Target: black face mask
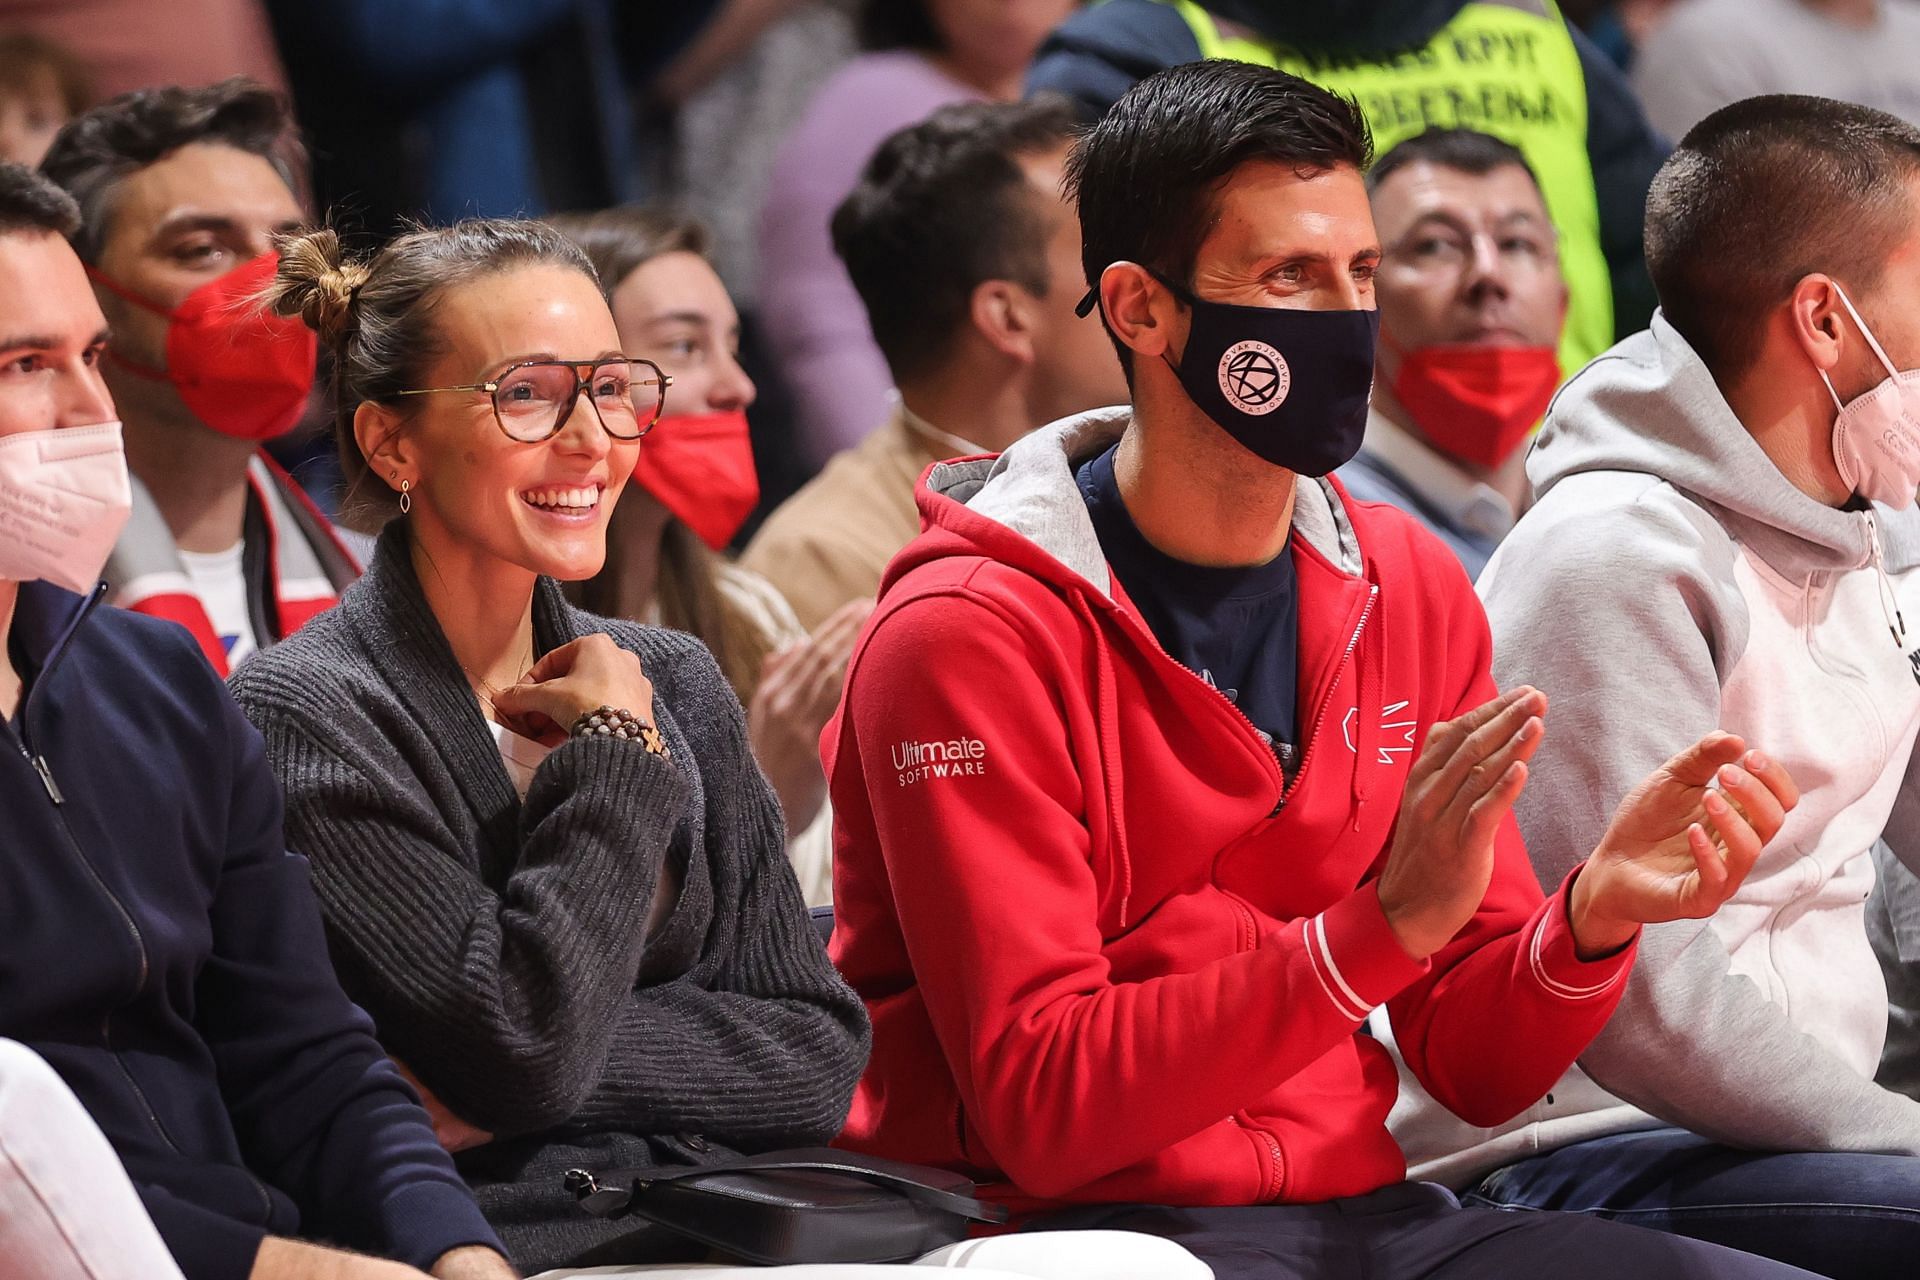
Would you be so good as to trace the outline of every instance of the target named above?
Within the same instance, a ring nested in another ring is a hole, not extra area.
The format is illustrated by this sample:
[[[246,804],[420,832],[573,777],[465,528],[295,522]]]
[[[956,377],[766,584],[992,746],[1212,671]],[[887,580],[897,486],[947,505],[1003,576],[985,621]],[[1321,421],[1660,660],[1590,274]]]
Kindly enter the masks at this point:
[[[1376,310],[1311,310],[1234,305],[1205,300],[1155,274],[1192,312],[1187,344],[1178,364],[1168,360],[1191,400],[1239,444],[1269,463],[1301,475],[1323,476],[1346,464],[1360,449],[1367,421],[1380,319]]]

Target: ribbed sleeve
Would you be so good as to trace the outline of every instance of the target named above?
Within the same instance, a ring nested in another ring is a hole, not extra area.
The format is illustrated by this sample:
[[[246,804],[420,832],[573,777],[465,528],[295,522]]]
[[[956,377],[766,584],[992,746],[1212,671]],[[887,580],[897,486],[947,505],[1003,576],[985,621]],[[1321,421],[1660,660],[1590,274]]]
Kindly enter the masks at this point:
[[[757,1149],[826,1143],[839,1132],[865,1059],[867,1030],[864,1009],[842,983],[814,933],[795,877],[783,854],[730,859],[742,874],[717,908],[711,981],[704,985],[682,982],[638,990],[615,1027],[601,1082],[577,1115],[576,1122],[655,1133],[699,1132],[734,1146]],[[782,816],[749,751],[743,715],[715,666],[698,682],[705,693],[689,710],[716,740],[703,771],[707,836],[747,849],[781,851],[784,833]]]

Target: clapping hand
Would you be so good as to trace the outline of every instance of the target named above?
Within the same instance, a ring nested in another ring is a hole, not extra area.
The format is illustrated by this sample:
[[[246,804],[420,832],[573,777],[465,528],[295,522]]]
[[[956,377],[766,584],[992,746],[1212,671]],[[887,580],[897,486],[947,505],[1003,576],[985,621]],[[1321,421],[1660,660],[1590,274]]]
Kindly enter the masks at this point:
[[[1576,881],[1570,911],[1577,946],[1582,955],[1602,954],[1627,943],[1640,925],[1710,916],[1733,896],[1799,800],[1797,788],[1783,766],[1729,734],[1716,731],[1668,761],[1627,796]]]
[[[819,812],[827,790],[818,747],[822,731],[839,703],[851,652],[875,605],[870,598],[847,603],[825,620],[813,635],[774,653],[764,661],[758,687],[746,712],[752,752],[781,802],[790,836],[804,830]]]

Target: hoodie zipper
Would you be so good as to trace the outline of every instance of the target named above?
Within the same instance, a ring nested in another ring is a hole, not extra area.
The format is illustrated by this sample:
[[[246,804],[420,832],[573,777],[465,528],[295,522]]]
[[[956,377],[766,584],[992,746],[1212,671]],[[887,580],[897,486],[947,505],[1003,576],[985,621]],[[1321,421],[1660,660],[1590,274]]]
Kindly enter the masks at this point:
[[[1193,685],[1205,691],[1205,695],[1227,709],[1246,729],[1249,735],[1261,744],[1259,754],[1273,765],[1281,783],[1280,794],[1284,795],[1287,782],[1285,771],[1276,752],[1267,742],[1265,736],[1238,705],[1217,688],[1169,653],[1150,629],[1108,598],[1104,604],[1123,620],[1123,627],[1137,627],[1150,642],[1150,652],[1158,653],[1167,663]],[[1272,817],[1279,812],[1280,805],[1278,801],[1267,817]]]
[[[137,1000],[145,993],[150,973],[150,962],[144,939],[129,909],[105,881],[82,850],[64,814],[65,798],[44,755],[33,751],[27,737],[24,715],[21,733],[12,736],[20,752],[39,777],[52,805],[66,846],[95,888],[113,908],[133,943],[137,958],[137,975],[131,1000]],[[101,1041],[158,1137],[177,1155],[185,1155],[112,1041],[112,1011],[104,1011],[99,1024]],[[266,1187],[250,1169],[241,1168],[258,1197],[264,1211],[263,1225],[272,1221],[273,1203]]]
[[[1379,591],[1378,585],[1369,583],[1369,595],[1321,700],[1297,767],[1289,781],[1283,776],[1283,790],[1269,818],[1277,817],[1300,783],[1312,758],[1333,702],[1333,695],[1351,662],[1363,632],[1376,604]],[[1244,1122],[1237,1116],[1229,1116],[1230,1123],[1259,1139],[1264,1145],[1270,1157],[1269,1174],[1263,1190],[1262,1202],[1278,1199],[1284,1184],[1284,1158],[1278,1139],[1265,1128]],[[1242,914],[1244,927],[1252,927],[1251,911],[1233,895],[1227,895]],[[1233,705],[1215,690],[1216,695]],[[1234,710],[1246,719],[1236,706]]]
[[[21,724],[18,734],[9,726],[6,733],[39,779],[54,810],[55,819],[70,853],[101,896],[109,903],[133,943],[137,961],[136,981],[129,1003],[144,994],[150,970],[149,960],[143,937],[130,911],[104,880],[82,850],[64,813],[65,797],[44,755],[33,750],[30,731],[33,690],[29,690],[20,714]],[[156,1133],[174,1152],[183,1154],[112,1043],[112,1012],[103,1011],[99,1025],[102,1043],[143,1108]],[[71,637],[104,596],[104,584],[85,600],[78,616],[71,622],[37,678],[35,686],[43,686]]]
[[[1299,784],[1312,758],[1333,701],[1333,695],[1352,660],[1362,634],[1376,604],[1379,590],[1378,586],[1370,583],[1368,597],[1320,703],[1301,758],[1291,781],[1285,781],[1283,772],[1283,790],[1269,818],[1277,816]],[[1267,1129],[1242,1121],[1237,1115],[1227,1117],[1230,1123],[1257,1138],[1263,1143],[1270,1157],[1269,1174],[1263,1190],[1262,1202],[1278,1199],[1284,1184],[1284,1158],[1278,1139]],[[1233,895],[1228,898],[1242,915],[1243,928],[1251,928],[1253,924],[1250,910]],[[1232,706],[1232,702],[1214,690],[1215,694]],[[1245,720],[1245,716],[1235,705],[1233,710]],[[1196,683],[1206,684],[1195,676]]]
[[[1314,721],[1295,766],[1289,774],[1278,754],[1266,741],[1262,733],[1241,708],[1218,689],[1169,654],[1149,632],[1155,649],[1189,680],[1230,711],[1262,745],[1262,755],[1273,762],[1282,784],[1267,818],[1277,817],[1298,786],[1312,757],[1333,700],[1333,693],[1351,660],[1377,600],[1379,587],[1369,582],[1369,595],[1318,707]],[[1124,616],[1125,610],[1116,610]]]
[[[16,746],[39,777],[55,810],[55,816],[67,848],[100,895],[109,903],[133,943],[137,958],[137,974],[132,998],[136,1000],[145,993],[150,967],[143,936],[126,905],[105,882],[81,849],[66,820],[64,809],[65,800],[49,765],[43,755],[34,753],[23,735],[15,738]],[[103,1012],[100,1022],[100,1033],[103,1045],[112,1056],[126,1082],[141,1104],[156,1133],[178,1154],[180,1149],[112,1043],[112,1012]]]
[[[1299,765],[1291,782],[1285,788],[1271,816],[1277,816],[1298,787],[1322,737],[1322,730],[1333,701],[1333,695],[1351,662],[1365,627],[1375,607],[1379,592],[1378,585],[1369,583],[1369,595],[1347,643],[1339,663],[1335,669],[1320,704]]]

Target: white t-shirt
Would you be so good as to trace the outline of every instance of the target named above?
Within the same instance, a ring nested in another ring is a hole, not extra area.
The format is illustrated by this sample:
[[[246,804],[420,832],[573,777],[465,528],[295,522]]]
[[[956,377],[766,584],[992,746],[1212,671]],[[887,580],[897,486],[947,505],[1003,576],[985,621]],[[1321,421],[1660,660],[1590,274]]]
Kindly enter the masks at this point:
[[[228,669],[232,670],[260,646],[253,625],[244,566],[245,542],[237,542],[229,549],[215,553],[198,553],[180,550],[178,554],[192,586],[226,652]]]
[[[529,790],[535,771],[551,752],[552,748],[519,734],[489,719],[487,723],[498,745],[503,764],[518,796],[524,801]]]

